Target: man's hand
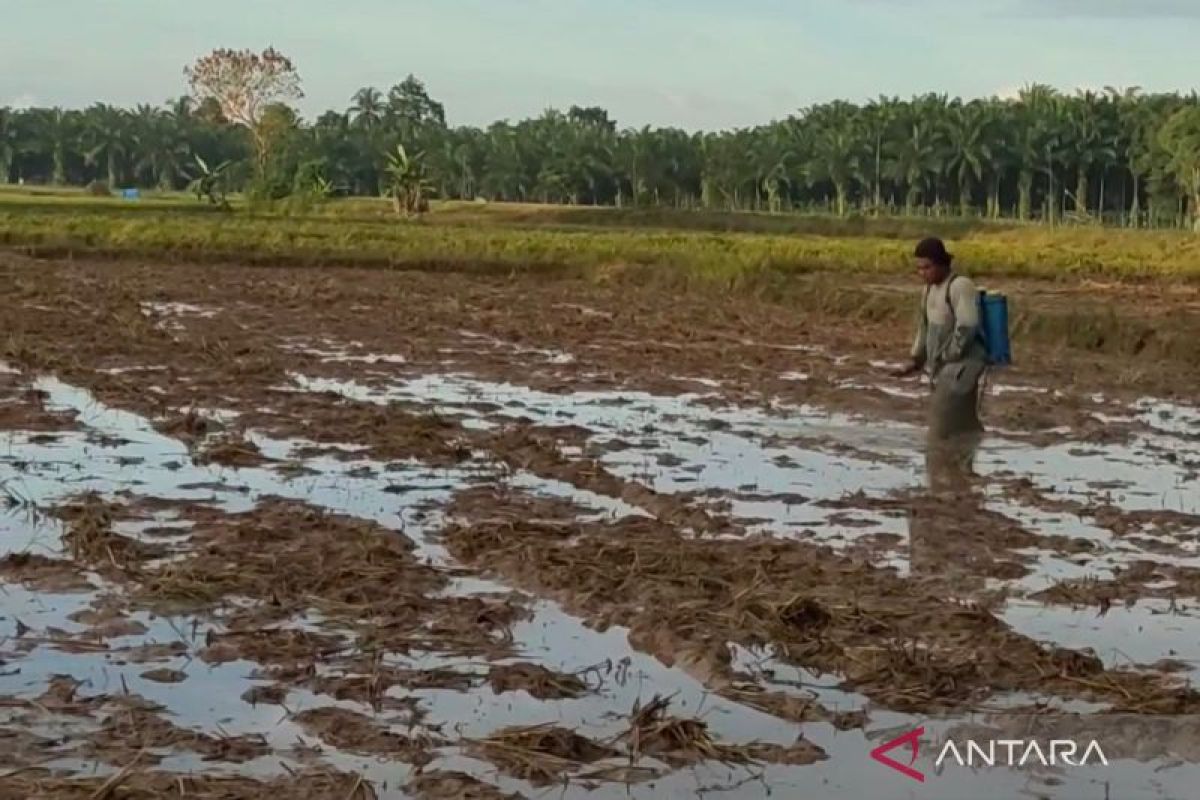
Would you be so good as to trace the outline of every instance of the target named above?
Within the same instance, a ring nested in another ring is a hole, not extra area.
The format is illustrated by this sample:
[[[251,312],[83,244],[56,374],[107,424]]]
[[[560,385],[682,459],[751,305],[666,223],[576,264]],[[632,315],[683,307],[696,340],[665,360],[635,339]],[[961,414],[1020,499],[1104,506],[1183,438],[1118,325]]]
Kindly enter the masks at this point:
[[[892,371],[891,376],[897,378],[905,378],[915,374],[921,370],[921,364],[915,359],[910,359],[905,366],[900,369]]]

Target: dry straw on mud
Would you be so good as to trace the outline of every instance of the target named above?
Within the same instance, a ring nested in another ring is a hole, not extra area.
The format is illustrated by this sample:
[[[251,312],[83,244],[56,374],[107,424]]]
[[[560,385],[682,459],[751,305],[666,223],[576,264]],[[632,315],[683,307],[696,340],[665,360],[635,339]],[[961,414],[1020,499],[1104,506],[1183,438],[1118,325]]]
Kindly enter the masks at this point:
[[[558,782],[584,765],[619,755],[618,751],[550,723],[506,728],[483,739],[468,741],[467,751],[494,764],[507,774],[540,785]]]
[[[66,592],[87,591],[92,588],[91,583],[72,562],[54,559],[36,553],[11,553],[0,559],[0,579],[6,582],[19,583],[34,590],[52,592]]]
[[[328,770],[305,771],[270,780],[261,781],[246,777],[225,777],[145,771],[132,763],[108,778],[67,779],[53,776],[42,770],[27,770],[7,776],[0,775],[0,796],[15,798],[38,798],[42,800],[197,800],[262,800],[265,796],[296,800],[375,800],[378,796],[372,786],[360,776]]]
[[[167,435],[186,441],[193,441],[220,430],[224,427],[217,421],[199,414],[195,408],[190,408],[184,413],[171,415],[159,422],[156,426],[159,431]]]
[[[704,720],[669,715],[670,699],[656,696],[646,705],[636,704],[629,716],[626,730],[606,741],[596,741],[550,723],[506,728],[486,738],[468,741],[468,753],[494,764],[504,773],[540,785],[566,781],[570,779],[625,782],[651,777],[659,772],[656,768],[639,766],[647,758],[676,768],[690,766],[706,761],[746,766],[762,763],[809,764],[827,757],[820,748],[801,739],[788,747],[758,743],[743,745],[724,744],[714,741]],[[628,768],[612,764],[581,772],[585,766],[623,757],[627,760]]]
[[[197,510],[196,527],[190,532],[194,548],[183,557],[146,575],[144,591],[152,596],[212,602],[232,595],[269,601],[278,611],[297,611],[315,603],[328,610],[362,620],[376,617],[402,619],[433,605],[427,596],[445,583],[437,571],[418,563],[412,553],[412,542],[400,534],[362,520],[325,513],[304,504],[267,499],[248,513],[231,515]]]
[[[396,461],[414,458],[433,466],[449,466],[463,463],[471,458],[470,441],[464,430],[452,420],[435,413],[416,412],[394,404],[382,409],[375,404],[348,400],[339,396],[296,397],[282,413],[259,413],[248,415],[247,422],[266,432],[295,437],[322,444],[340,445],[350,441],[368,446],[366,453],[382,461]]]
[[[430,751],[446,743],[442,740],[426,734],[412,737],[392,732],[388,727],[358,713],[338,707],[324,706],[304,711],[294,716],[293,721],[311,735],[316,737],[329,746],[346,752],[370,755],[380,755],[418,765],[429,763],[433,759]]]
[[[765,762],[770,763],[800,765],[813,763],[828,758],[821,748],[803,739],[798,740],[790,746],[785,746],[756,742],[744,745],[732,745],[718,742],[712,738],[705,721],[694,718],[679,718],[669,714],[670,698],[655,695],[646,705],[636,704],[630,716],[628,730],[616,740],[623,742],[632,765],[647,756],[659,759],[675,767],[686,766],[705,761],[716,761],[731,765],[747,765]]]
[[[950,601],[886,571],[847,558],[828,547],[755,536],[736,541],[698,538],[653,520],[632,517],[607,523],[575,521],[573,535],[545,522],[564,509],[529,497],[480,489],[461,492],[454,507],[463,520],[445,532],[449,550],[470,563],[484,565],[524,587],[556,597],[571,610],[598,621],[629,626],[631,643],[669,663],[684,660],[729,686],[729,641],[751,647],[772,642],[781,661],[841,677],[846,685],[893,709],[920,712],[980,702],[998,691],[1053,691],[1064,696],[1113,701],[1128,709],[1200,709],[1200,694],[1159,676],[1105,667],[1093,653],[1043,645],[1012,630],[983,606]]]
[[[671,717],[666,713],[670,705],[670,698],[656,696],[644,706],[635,705],[629,724],[629,729],[624,738],[631,762],[635,762],[648,755],[662,758],[670,762],[692,763],[703,760],[715,760],[722,761],[747,760],[735,749],[717,746],[709,734],[706,723],[697,719],[682,719]]]
[[[131,751],[146,752],[152,750],[181,750],[196,753],[206,761],[229,763],[243,763],[268,755],[271,750],[262,736],[212,736],[196,731],[179,728],[152,710],[136,707],[114,709],[105,719],[99,731],[88,737],[88,751],[91,756],[109,762],[121,762]],[[158,756],[144,756],[152,761],[158,761]]]
[[[558,673],[539,665],[528,663],[516,663],[492,666],[486,679],[495,693],[521,690],[540,700],[571,698],[579,697],[587,691],[587,685],[577,676]]]
[[[196,464],[217,464],[230,467],[254,467],[267,463],[268,459],[264,457],[257,445],[242,437],[232,434],[227,434],[203,444],[192,457]]]
[[[67,524],[63,539],[72,560],[105,571],[110,567],[117,572],[137,571],[141,562],[161,555],[165,552],[162,547],[145,543],[118,533],[113,528],[123,515],[120,506],[105,500],[96,493],[89,493],[72,500],[53,512]]]
[[[417,800],[521,800],[521,796],[515,793],[507,794],[492,786],[464,773],[436,770],[418,774],[403,788]]]

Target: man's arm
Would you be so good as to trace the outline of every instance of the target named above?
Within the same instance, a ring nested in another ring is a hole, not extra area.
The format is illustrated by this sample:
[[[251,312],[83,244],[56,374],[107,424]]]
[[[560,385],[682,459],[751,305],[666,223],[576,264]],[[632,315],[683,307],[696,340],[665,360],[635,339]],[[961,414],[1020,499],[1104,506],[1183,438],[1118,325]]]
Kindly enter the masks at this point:
[[[898,377],[905,377],[919,372],[927,362],[928,356],[926,349],[926,337],[927,324],[925,312],[925,296],[923,295],[922,304],[917,317],[916,332],[910,352],[910,359],[907,365],[894,373]]]
[[[927,341],[927,325],[924,313],[918,316],[915,335],[910,354],[912,361],[918,369],[924,365],[927,360],[926,339]]]
[[[942,359],[948,363],[961,360],[976,336],[980,322],[977,303],[977,287],[969,278],[959,277],[950,288],[950,301],[955,315],[956,327],[942,354]]]

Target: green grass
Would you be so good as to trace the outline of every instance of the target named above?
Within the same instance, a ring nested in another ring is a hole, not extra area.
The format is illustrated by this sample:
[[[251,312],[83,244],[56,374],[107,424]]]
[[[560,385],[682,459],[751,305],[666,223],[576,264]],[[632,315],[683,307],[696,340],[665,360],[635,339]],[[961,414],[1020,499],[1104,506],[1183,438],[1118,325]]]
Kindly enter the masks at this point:
[[[821,217],[697,214],[691,225],[677,222],[692,212],[577,209],[499,204],[443,204],[420,222],[404,222],[390,215],[386,201],[357,199],[332,202],[308,214],[289,216],[238,209],[224,214],[179,194],[134,201],[58,193],[40,197],[5,191],[0,194],[0,244],[40,252],[139,256],[163,259],[497,271],[559,271],[583,274],[634,267],[733,281],[757,275],[823,271],[909,276],[912,242],[925,232],[917,220],[870,221],[881,229],[871,231],[866,223]],[[983,225],[946,238],[963,268],[973,275],[1003,277],[1197,280],[1200,276],[1200,237],[1178,232],[1148,232],[1090,228],[1044,228]],[[736,231],[696,229],[722,222]]]
[[[725,292],[732,288],[797,310],[832,314],[845,321],[906,326],[911,320],[916,280],[909,255],[918,231],[906,238],[826,217],[696,214],[700,222],[674,223],[689,212],[652,212],[494,204],[439,204],[420,222],[397,221],[386,201],[359,199],[331,202],[302,216],[271,213],[237,204],[233,212],[219,212],[184,195],[154,197],[135,202],[58,192],[42,196],[0,191],[0,245],[46,256],[78,255],[146,259],[152,263],[189,262],[470,271],[502,275],[519,272],[621,279],[631,288],[652,282],[667,291]],[[966,272],[978,278],[1022,278],[1069,282],[1093,277],[1107,281],[1148,280],[1170,287],[1200,279],[1200,237],[1179,233],[1084,228],[1056,229],[999,225],[967,230],[947,240]],[[1115,308],[1105,292],[1069,292],[1064,303],[1055,292],[1024,291],[1014,286],[1013,337],[1023,345],[1108,353],[1191,369],[1200,367],[1194,316],[1128,304]],[[882,221],[878,224],[915,225],[917,220]],[[762,228],[792,225],[793,233]],[[719,224],[739,230],[696,229]]]

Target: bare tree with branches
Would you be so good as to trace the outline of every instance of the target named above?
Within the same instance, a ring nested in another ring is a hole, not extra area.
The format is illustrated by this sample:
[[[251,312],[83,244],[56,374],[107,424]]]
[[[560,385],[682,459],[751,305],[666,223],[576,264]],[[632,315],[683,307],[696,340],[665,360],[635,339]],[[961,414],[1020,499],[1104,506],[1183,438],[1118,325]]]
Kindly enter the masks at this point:
[[[304,97],[300,77],[291,60],[269,46],[261,54],[248,50],[217,49],[184,69],[190,88],[197,101],[216,100],[226,120],[248,127],[253,139],[260,171],[267,159],[269,143],[261,124],[264,111],[270,105]]]

